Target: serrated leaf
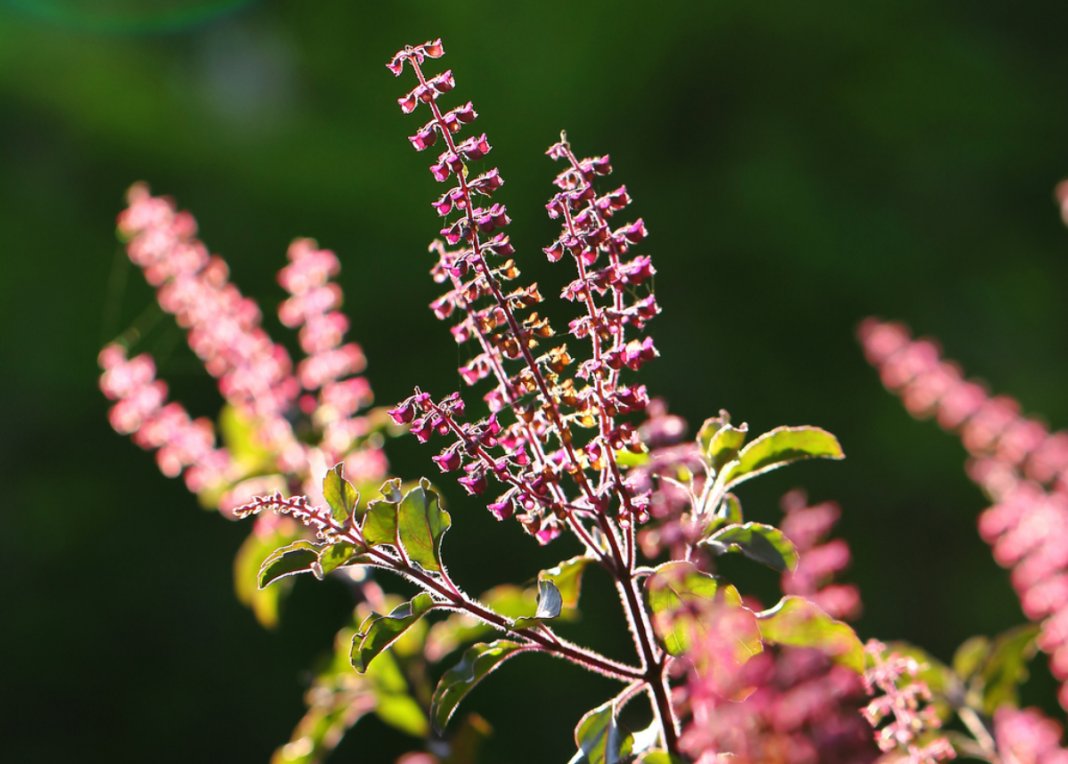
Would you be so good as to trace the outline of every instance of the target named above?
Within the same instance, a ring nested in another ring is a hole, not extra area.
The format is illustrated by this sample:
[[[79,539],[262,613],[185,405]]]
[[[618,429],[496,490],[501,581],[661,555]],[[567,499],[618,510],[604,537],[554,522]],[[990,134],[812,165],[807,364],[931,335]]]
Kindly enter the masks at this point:
[[[385,615],[374,613],[366,619],[353,639],[351,654],[352,666],[360,673],[364,673],[374,658],[403,634],[411,626],[436,605],[428,593],[422,592]]]
[[[599,706],[586,713],[581,719],[575,730],[574,736],[578,751],[568,764],[617,764],[621,761],[622,736],[616,720],[618,711],[614,700]]]
[[[721,585],[716,578],[699,570],[692,563],[684,561],[673,561],[658,566],[646,580],[645,593],[657,634],[671,655],[681,655],[689,649],[691,631],[700,625],[693,613],[692,602],[719,602],[729,606],[738,606],[741,602],[740,596],[735,588],[729,584]]]
[[[832,618],[809,600],[795,596],[785,596],[775,607],[756,614],[762,640],[768,643],[797,647],[818,648],[837,663],[853,670],[862,675],[865,668],[865,655],[863,646],[853,629],[845,623]]]
[[[322,547],[319,553],[318,561],[321,572],[325,575],[343,566],[361,564],[371,561],[368,557],[360,553],[361,549],[354,545],[346,542],[340,542]]]
[[[397,534],[398,526],[398,510],[399,502],[394,502],[383,498],[370,502],[364,516],[361,531],[364,539],[369,545],[374,546],[388,544],[396,546],[399,542]]]
[[[737,455],[737,463],[727,468],[724,485],[733,486],[757,476],[799,460],[815,458],[844,459],[844,454],[836,438],[827,431],[811,426],[780,427],[763,434],[744,447]]]
[[[696,437],[696,441],[701,455],[707,458],[712,440],[719,431],[725,426],[730,425],[730,416],[728,412],[721,409],[718,416],[708,418],[704,421],[699,429]]]
[[[561,593],[551,580],[540,580],[539,584],[536,611],[533,617],[519,617],[514,620],[514,626],[518,629],[530,628],[546,620],[550,620],[558,617],[561,611],[562,601]]]
[[[737,551],[754,560],[781,572],[797,568],[798,554],[792,542],[778,529],[770,525],[749,522],[749,523],[730,525],[722,528],[700,543],[717,555]]]
[[[704,453],[705,459],[709,466],[717,472],[737,458],[740,450],[743,446],[748,434],[748,426],[744,423],[737,427],[727,424],[720,428],[710,439]]]
[[[460,662],[443,675],[436,686],[431,701],[430,714],[433,725],[439,731],[443,730],[459,704],[483,678],[500,666],[505,660],[526,649],[523,645],[507,640],[498,640],[493,642],[476,644],[466,650]]]
[[[554,584],[560,595],[562,610],[574,610],[578,605],[582,583],[582,576],[587,566],[592,562],[591,558],[584,556],[578,556],[562,562],[552,568],[541,571],[538,576],[539,582],[549,581]]]
[[[441,507],[440,496],[431,487],[430,483],[425,478],[420,480],[419,486],[408,492],[399,504],[397,518],[400,541],[409,558],[429,571],[438,571],[442,569],[440,557],[440,546],[442,537],[451,525],[451,515]]]
[[[343,464],[339,463],[326,473],[322,486],[323,496],[330,508],[333,519],[340,524],[346,523],[356,510],[360,496],[356,488],[343,477]]]
[[[312,572],[321,578],[321,572],[318,567],[318,562],[320,547],[312,542],[301,539],[293,542],[275,550],[264,559],[260,567],[258,577],[258,585],[260,589],[265,588],[273,582],[285,577],[303,573]]]

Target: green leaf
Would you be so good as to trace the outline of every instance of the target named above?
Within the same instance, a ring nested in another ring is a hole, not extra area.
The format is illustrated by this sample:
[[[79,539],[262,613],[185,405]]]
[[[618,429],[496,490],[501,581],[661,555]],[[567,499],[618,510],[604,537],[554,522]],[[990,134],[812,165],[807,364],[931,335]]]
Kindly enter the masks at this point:
[[[725,479],[726,485],[732,486],[795,461],[813,458],[844,459],[844,454],[836,438],[831,434],[817,427],[801,426],[797,427],[780,427],[763,434],[744,447],[737,455],[737,464],[727,468]]]
[[[375,709],[376,715],[385,723],[414,737],[423,737],[429,732],[429,724],[425,713],[421,705],[412,697],[406,694],[380,694]]]
[[[568,764],[618,764],[621,760],[622,736],[616,720],[617,712],[616,702],[612,700],[593,709],[584,715],[577,726],[574,735],[578,751]]]
[[[718,555],[737,551],[754,560],[781,572],[797,568],[798,554],[792,542],[778,529],[769,525],[751,522],[738,525],[729,525],[717,531],[700,543]]]
[[[408,734],[418,737],[425,737],[429,731],[429,722],[423,709],[412,696],[414,691],[403,671],[399,662],[391,652],[383,652],[362,676],[350,674],[358,679],[366,679],[375,697],[375,712],[384,722]]]
[[[259,422],[236,406],[225,405],[219,413],[219,426],[222,443],[235,463],[239,466],[241,474],[245,476],[271,469],[275,462],[270,450],[262,444],[258,435],[261,429]]]
[[[507,640],[499,640],[489,643],[479,643],[466,650],[460,662],[444,674],[435,688],[431,701],[430,714],[434,727],[439,731],[443,730],[459,704],[483,678],[493,671],[511,656],[526,649],[523,645]]]
[[[643,446],[644,450],[638,453],[625,449],[615,450],[615,460],[617,465],[622,468],[627,469],[647,464],[652,459],[649,451]]]
[[[343,464],[339,463],[329,470],[324,478],[322,488],[324,498],[331,509],[332,518],[340,524],[346,523],[356,510],[360,496],[355,487],[343,477]]]
[[[1018,705],[1018,688],[1029,676],[1027,665],[1037,652],[1036,640],[1039,632],[1038,625],[1029,624],[1009,630],[995,638],[989,658],[983,667],[981,674],[983,684],[982,710],[991,716],[997,708],[1005,704]]]
[[[324,546],[320,551],[318,561],[321,572],[325,575],[343,566],[365,564],[371,561],[371,557],[361,554],[361,549],[354,545],[346,542],[338,543]]]
[[[991,640],[984,636],[975,636],[967,640],[959,646],[954,655],[952,663],[954,671],[961,680],[966,681],[979,671],[987,660],[992,649]]]
[[[375,613],[366,619],[353,639],[351,654],[352,666],[360,673],[365,672],[373,659],[399,637],[426,613],[435,607],[435,603],[428,593],[422,592],[409,601],[397,606],[387,616]]]
[[[276,531],[264,537],[251,532],[239,549],[234,560],[234,586],[237,599],[250,608],[259,623],[266,628],[274,628],[278,623],[280,601],[291,587],[292,580],[284,580],[265,589],[259,588],[260,568],[265,559],[279,548],[296,539],[295,533],[284,533]]]
[[[425,478],[420,480],[419,486],[408,492],[400,502],[397,514],[400,540],[410,559],[429,571],[438,571],[442,569],[440,557],[440,546],[442,537],[451,525],[451,518],[448,512],[442,509],[440,497],[431,487],[430,483]]]
[[[659,719],[655,719],[643,729],[627,735],[620,747],[621,754],[630,762],[640,754],[651,751],[660,743],[662,736],[662,730]]]
[[[757,620],[762,639],[768,643],[797,647],[817,648],[825,653],[836,662],[853,670],[862,675],[865,668],[865,655],[863,646],[853,629],[843,622],[833,619],[817,606],[808,600],[798,596],[785,596],[775,607],[757,614]]]
[[[275,550],[263,560],[259,570],[258,583],[259,588],[263,589],[273,582],[288,576],[310,572],[315,573],[317,577],[322,577],[322,572],[318,567],[320,546],[306,540],[298,540]]]
[[[514,622],[515,628],[520,629],[530,628],[546,620],[554,619],[560,615],[562,604],[561,593],[551,580],[540,580],[536,611],[534,617],[524,617],[516,618]]]
[[[361,530],[365,541],[372,546],[383,544],[398,545],[398,503],[383,498],[369,502]]]
[[[669,653],[676,656],[681,655],[689,649],[691,631],[699,625],[689,604],[695,602],[719,600],[730,606],[740,606],[741,599],[736,589],[728,584],[721,586],[716,578],[699,570],[692,563],[684,561],[673,561],[658,566],[646,580],[645,591],[654,626]]]
[[[592,562],[591,558],[584,556],[578,556],[562,562],[554,567],[541,571],[538,577],[539,582],[548,581],[552,583],[558,591],[561,598],[561,607],[565,610],[572,610],[577,607],[581,591],[582,577],[587,566]]]
[[[735,459],[747,436],[748,427],[744,423],[738,427],[733,427],[730,423],[730,416],[725,410],[721,410],[718,416],[705,420],[697,435],[697,441],[702,456],[708,465],[718,472],[724,465]]]

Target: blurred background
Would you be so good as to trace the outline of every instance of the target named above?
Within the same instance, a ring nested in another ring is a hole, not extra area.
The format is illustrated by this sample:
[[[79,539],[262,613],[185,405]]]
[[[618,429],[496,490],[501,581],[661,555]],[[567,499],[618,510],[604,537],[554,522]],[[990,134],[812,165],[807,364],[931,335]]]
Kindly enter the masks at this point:
[[[231,558],[247,529],[200,510],[179,482],[160,477],[150,456],[109,430],[97,381],[96,352],[152,303],[151,292],[115,242],[114,221],[130,183],[143,179],[197,215],[205,242],[230,262],[235,281],[271,313],[282,293],[273,280],[293,236],[312,236],[341,255],[347,312],[370,360],[369,376],[380,402],[400,400],[416,384],[441,392],[456,388],[456,347],[425,306],[436,294],[424,248],[438,226],[428,202],[440,192],[406,139],[418,121],[401,116],[394,100],[408,88],[382,66],[400,46],[442,35],[462,100],[473,99],[503,175],[521,266],[549,288],[563,281],[539,253],[557,232],[542,210],[555,169],[542,153],[564,127],[579,153],[609,152],[650,228],[662,315],[652,327],[663,358],[646,368],[645,382],[694,424],[723,407],[758,433],[778,424],[819,424],[840,436],[848,461],[798,466],[747,486],[742,498],[752,519],[776,521],[780,494],[804,485],[813,499],[838,499],[867,608],[860,634],[914,640],[944,659],[969,634],[997,632],[1023,620],[1007,582],[974,530],[984,499],[962,474],[963,449],[932,424],[912,422],[863,361],[852,332],[866,314],[900,319],[941,340],[950,356],[1057,427],[1068,426],[1068,241],[1051,190],[1068,172],[1068,6],[1057,2],[1017,4],[788,2],[381,3],[185,0],[0,0],[0,450],[6,531],[0,536],[5,761],[265,761],[301,715],[305,670],[345,618],[349,595],[339,586],[300,580],[275,633],[262,630],[231,593]],[[609,694],[611,686],[545,658],[511,663],[469,699],[496,727],[488,762],[564,761],[575,719]],[[442,481],[457,523],[446,544],[453,572],[475,592],[501,580],[522,581],[572,550],[567,540],[543,550]],[[177,329],[167,324],[148,342],[176,396],[196,414],[214,414],[220,401]],[[593,580],[584,598],[588,613],[571,633],[620,655],[628,648],[607,582]],[[403,739],[372,718],[361,722],[333,760],[384,762]],[[389,446],[398,475],[436,474],[427,451],[404,439]],[[1041,659],[1026,699],[1053,698]],[[292,337],[271,320],[271,332],[292,346]]]

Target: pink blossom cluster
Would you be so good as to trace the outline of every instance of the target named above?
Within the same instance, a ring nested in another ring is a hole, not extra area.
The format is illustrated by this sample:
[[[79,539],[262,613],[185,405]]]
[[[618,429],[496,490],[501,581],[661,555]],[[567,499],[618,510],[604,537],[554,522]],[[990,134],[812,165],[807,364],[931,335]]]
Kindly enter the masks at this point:
[[[785,572],[782,577],[782,593],[802,596],[812,601],[835,619],[855,620],[861,613],[860,593],[855,585],[834,583],[835,577],[850,565],[851,553],[848,545],[842,538],[826,539],[841,515],[840,507],[835,502],[823,502],[809,506],[804,492],[796,490],[784,495],[781,504],[785,515],[779,529],[794,543],[799,555],[799,561],[795,570]]]
[[[1051,671],[1062,683],[1059,696],[1062,707],[1068,708],[1068,432],[1051,433],[1041,422],[1020,415],[1019,403],[1005,396],[990,397],[979,383],[965,379],[956,365],[942,359],[938,346],[930,340],[912,340],[903,325],[869,320],[861,324],[860,335],[868,359],[878,368],[884,385],[901,396],[908,410],[916,416],[934,416],[941,426],[958,434],[972,458],[968,466],[968,474],[996,503],[980,515],[979,532],[991,546],[996,562],[1012,571],[1011,580],[1026,616],[1041,625],[1039,647],[1051,657]]]
[[[1064,491],[1068,491],[1068,432],[1051,433],[1042,422],[1021,415],[1019,403],[1006,396],[991,396],[979,382],[965,379],[956,363],[943,360],[938,345],[930,339],[912,340],[906,327],[900,324],[867,319],[860,326],[858,332],[866,357],[878,369],[883,385],[900,396],[909,413],[921,418],[932,417],[945,429],[958,434],[969,454],[977,458],[990,458],[1017,471],[1020,477]]]
[[[358,343],[343,341],[350,325],[347,317],[338,310],[342,300],[341,288],[329,280],[340,272],[340,263],[332,251],[319,249],[312,239],[296,239],[288,250],[289,264],[278,273],[278,281],[291,296],[279,306],[279,318],[285,326],[299,330],[299,341],[305,357],[298,366],[297,376],[304,391],[318,391],[318,397],[305,393],[300,402],[303,412],[314,415],[315,423],[322,431],[322,445],[329,463],[339,461],[350,449],[355,439],[367,433],[367,422],[356,414],[372,402],[372,391],[366,378],[358,375],[366,368],[366,359]]]
[[[297,329],[304,356],[295,373],[289,353],[263,330],[260,307],[230,282],[227,264],[196,238],[197,224],[189,213],[177,210],[170,199],[152,196],[146,186],[137,183],[128,193],[129,206],[119,216],[118,225],[131,261],[142,269],[161,306],[186,332],[188,344],[217,382],[224,400],[251,423],[255,444],[269,455],[278,474],[262,474],[265,465],[247,465],[216,446],[213,428],[207,419],[192,420],[180,404],[166,402],[166,384],[155,378],[155,362],[145,353],[129,359],[122,343],[111,343],[100,354],[102,391],[115,402],[110,414],[113,427],[147,449],[156,449],[160,468],[167,476],[185,475],[186,485],[195,493],[211,492],[211,500],[225,512],[255,496],[296,483],[312,496],[319,496],[319,482],[328,465],[344,460],[347,474],[355,480],[377,481],[385,475],[386,465],[382,449],[361,440],[371,429],[361,412],[371,401],[370,385],[359,375],[366,363],[358,344],[343,342],[349,321],[337,310],[341,301],[340,289],[329,281],[341,267],[334,253],[318,249],[310,239],[297,239],[289,249],[289,263],[278,276],[289,297],[278,309],[283,324]],[[303,414],[319,437],[315,444],[297,436],[293,424]]]
[[[886,645],[871,639],[865,647],[871,663],[863,678],[869,695],[875,696],[864,709],[864,716],[876,731],[876,741],[882,751],[902,753],[901,761],[911,764],[935,764],[957,757],[954,749],[944,737],[931,737],[930,733],[938,729],[941,723],[933,708],[926,703],[931,699],[930,688],[918,677],[922,667],[915,659],[887,651]]]
[[[871,729],[859,712],[865,701],[863,682],[854,671],[833,663],[825,653],[811,648],[769,648],[750,658],[738,646],[752,638],[755,628],[751,613],[739,608],[718,608],[699,621],[705,625],[687,656],[690,664],[686,684],[679,688],[676,704],[689,710],[679,746],[699,764],[733,763],[738,764],[869,764],[880,755],[873,742]]]
[[[143,354],[130,359],[121,345],[110,344],[100,352],[99,361],[103,371],[99,385],[106,397],[115,402],[109,412],[109,420],[113,428],[121,434],[131,435],[135,443],[144,449],[156,451],[156,460],[162,473],[170,478],[182,475],[189,490],[196,494],[225,482],[231,470],[231,457],[226,449],[217,447],[214,428],[210,420],[204,418],[192,419],[180,403],[167,401],[167,385],[156,378],[155,363],[149,355]]]
[[[188,344],[204,364],[206,370],[217,379],[223,398],[262,421],[261,433],[288,463],[300,460],[300,450],[285,415],[299,392],[288,351],[271,340],[261,325],[262,315],[257,303],[243,295],[229,280],[229,268],[221,258],[210,255],[205,245],[196,238],[197,228],[194,218],[187,212],[177,210],[169,199],[152,196],[146,186],[137,183],[128,193],[129,206],[118,217],[119,232],[127,241],[127,251],[131,261],[142,269],[149,284],[156,288],[158,304],[186,331]]]
[[[519,285],[513,245],[504,229],[511,221],[505,204],[491,200],[504,183],[498,169],[472,170],[492,149],[484,133],[460,139],[456,134],[478,117],[470,102],[445,111],[438,100],[456,86],[451,70],[428,77],[421,65],[445,54],[439,39],[401,50],[387,66],[397,76],[410,67],[418,84],[398,101],[404,113],[412,113],[425,103],[430,118],[409,140],[421,152],[441,142],[444,148],[429,169],[435,179],[451,185],[432,205],[442,220],[441,239],[430,245],[438,260],[431,273],[447,290],[429,306],[439,319],[453,321],[452,335],[459,344],[474,344],[475,354],[459,367],[460,376],[470,387],[491,379],[491,388],[484,394],[490,416],[467,422],[463,400],[455,392],[438,400],[419,390],[391,411],[397,422],[408,425],[421,442],[442,434],[451,440],[434,460],[443,471],[461,471],[460,484],[471,494],[483,494],[492,478],[505,490],[487,506],[499,518],[516,517],[541,543],[549,542],[566,523],[576,528],[575,514],[597,517],[614,504],[623,522],[646,515],[646,500],[627,483],[615,455],[620,449],[639,449],[635,427],[619,417],[642,412],[649,402],[644,386],[622,384],[622,371],[638,369],[657,354],[651,339],[633,335],[660,311],[651,293],[632,297],[654,274],[649,256],[629,257],[629,250],[644,239],[647,231],[641,219],[612,228],[608,221],[631,202],[625,186],[600,194],[593,181],[612,172],[608,157],[578,158],[564,139],[549,149],[549,156],[566,164],[555,180],[558,191],[547,206],[550,216],[562,222],[562,234],[545,252],[551,261],[573,260],[578,276],[563,289],[563,297],[582,306],[583,314],[569,324],[570,335],[590,347],[588,359],[578,361],[566,344],[542,344],[557,337],[548,320],[533,310],[544,300],[537,284]]]
[[[1068,764],[1068,752],[1061,747],[1062,726],[1035,709],[1020,709],[1002,706],[994,715],[994,737],[1001,764]]]

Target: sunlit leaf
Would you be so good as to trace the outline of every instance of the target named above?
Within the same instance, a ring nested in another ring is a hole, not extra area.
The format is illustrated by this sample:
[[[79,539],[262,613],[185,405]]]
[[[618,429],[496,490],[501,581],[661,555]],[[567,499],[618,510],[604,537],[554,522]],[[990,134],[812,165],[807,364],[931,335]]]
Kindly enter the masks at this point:
[[[275,550],[263,560],[259,570],[258,581],[259,588],[264,588],[273,582],[285,577],[303,573],[312,572],[321,577],[321,571],[318,567],[319,546],[309,541],[301,539]]]
[[[438,571],[442,569],[440,557],[440,545],[442,537],[451,525],[451,516],[441,506],[440,496],[431,487],[430,482],[423,478],[418,486],[404,495],[397,512],[400,541],[411,560],[422,566],[425,570]]]
[[[763,434],[744,447],[737,455],[737,463],[726,469],[725,484],[731,486],[799,460],[815,458],[842,459],[844,454],[836,438],[831,434],[817,427],[802,426],[798,427],[780,427]]]
[[[258,473],[271,468],[274,463],[270,450],[262,444],[258,434],[261,430],[259,422],[238,407],[227,405],[222,408],[219,417],[219,426],[222,443],[232,459],[240,468],[243,475]]]
[[[431,720],[435,728],[440,731],[444,729],[459,704],[483,678],[500,666],[504,661],[527,648],[517,643],[506,640],[498,640],[494,642],[476,644],[466,650],[460,662],[443,675],[433,693],[430,710]]]
[[[291,580],[284,580],[264,589],[259,587],[260,569],[265,559],[279,548],[294,540],[295,534],[275,532],[262,537],[253,532],[243,542],[234,559],[234,583],[236,595],[239,601],[252,609],[257,621],[266,628],[272,628],[278,624],[279,606],[282,597],[290,590]]]
[[[357,677],[365,677],[375,696],[375,712],[384,722],[408,734],[419,737],[425,736],[429,731],[429,723],[424,711],[413,698],[413,689],[393,652],[382,652],[374,661],[363,675],[352,674]]]
[[[646,580],[645,592],[656,632],[670,654],[681,655],[689,649],[691,631],[701,626],[694,614],[693,603],[718,601],[729,606],[738,606],[741,602],[740,596],[735,588],[729,584],[722,584],[714,577],[697,569],[692,563],[684,561],[673,561],[658,566]]]
[[[369,503],[361,528],[363,537],[368,544],[372,546],[384,544],[398,545],[398,510],[399,502],[394,502],[384,499],[378,499]]]
[[[530,628],[546,620],[550,620],[558,617],[561,611],[562,602],[561,593],[551,580],[541,580],[539,584],[536,611],[533,617],[521,617],[515,619],[514,626],[518,629]]]
[[[626,469],[639,466],[643,466],[651,460],[651,456],[647,449],[637,453],[624,449],[615,451],[615,456],[616,464],[620,467]]]
[[[798,554],[792,542],[778,529],[769,525],[751,522],[738,525],[729,525],[720,529],[700,543],[718,555],[730,552],[740,552],[747,557],[781,572],[794,569],[798,561]]]
[[[564,610],[574,610],[578,605],[582,583],[582,576],[587,566],[592,562],[591,558],[584,556],[578,556],[562,562],[552,568],[541,571],[538,577],[540,581],[549,581],[554,584],[561,597],[561,605]]]
[[[386,694],[379,697],[375,709],[375,713],[382,721],[391,726],[415,737],[424,737],[429,730],[429,723],[422,707],[414,698],[406,694]]]
[[[324,478],[322,488],[324,498],[331,509],[333,519],[340,524],[346,523],[356,510],[360,498],[359,493],[353,485],[346,480],[343,475],[343,466],[340,462],[327,472]]]
[[[369,557],[361,553],[361,548],[346,542],[341,542],[324,546],[320,549],[318,561],[321,572],[325,575],[343,566],[363,564],[371,561]]]
[[[578,751],[568,764],[619,764],[621,757],[622,736],[616,720],[617,709],[614,699],[585,713],[576,728],[574,735]]]
[[[720,428],[710,439],[704,453],[707,463],[717,472],[737,458],[739,451],[743,446],[748,434],[748,427],[744,423],[737,427],[727,424]]]
[[[411,626],[436,605],[428,593],[422,592],[409,601],[397,606],[388,615],[373,614],[366,619],[353,639],[351,657],[353,667],[359,672],[364,672],[375,657],[396,640]]]
[[[768,643],[797,647],[816,648],[828,655],[832,660],[861,674],[865,668],[865,655],[863,646],[853,629],[845,623],[832,618],[809,600],[795,596],[785,596],[775,607],[756,614],[762,640]]]

